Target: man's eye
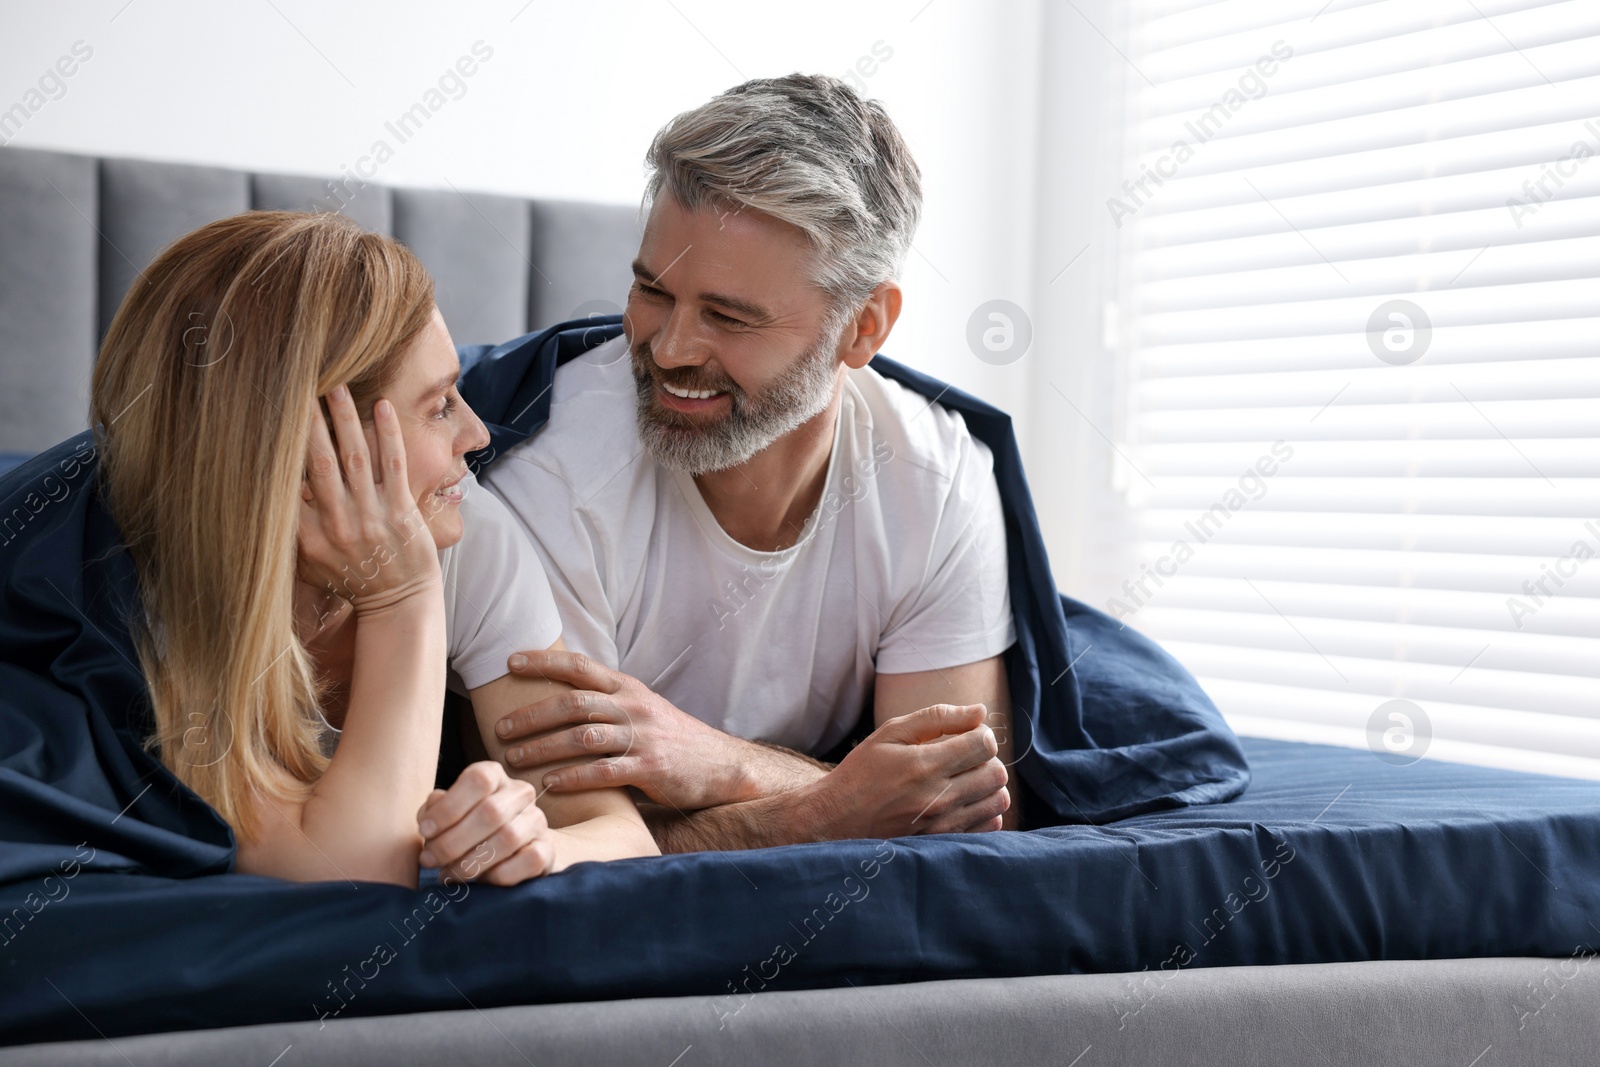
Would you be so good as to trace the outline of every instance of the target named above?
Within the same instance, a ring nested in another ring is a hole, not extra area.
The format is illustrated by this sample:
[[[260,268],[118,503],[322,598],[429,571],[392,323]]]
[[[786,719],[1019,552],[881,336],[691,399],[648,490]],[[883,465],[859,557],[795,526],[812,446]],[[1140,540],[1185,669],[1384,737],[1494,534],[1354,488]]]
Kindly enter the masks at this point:
[[[712,318],[725,325],[736,327],[742,327],[747,324],[742,321],[715,311],[708,312]]]
[[[659,299],[665,295],[662,291],[656,288],[640,282],[635,284],[639,293],[644,296],[651,299]]]

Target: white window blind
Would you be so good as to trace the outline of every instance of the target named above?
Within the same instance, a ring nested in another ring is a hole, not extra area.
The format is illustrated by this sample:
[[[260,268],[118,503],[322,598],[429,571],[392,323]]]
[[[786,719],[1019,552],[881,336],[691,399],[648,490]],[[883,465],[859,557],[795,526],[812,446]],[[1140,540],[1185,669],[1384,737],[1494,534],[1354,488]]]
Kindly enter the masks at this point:
[[[1600,778],[1600,557],[1600,461],[1600,0],[1138,1],[1127,27],[1131,112],[1122,186],[1108,202],[1119,240],[1118,346],[1125,386],[1118,479],[1137,518],[1138,560],[1108,607],[1160,641],[1197,675],[1239,733],[1374,747],[1396,761],[1416,755]]]

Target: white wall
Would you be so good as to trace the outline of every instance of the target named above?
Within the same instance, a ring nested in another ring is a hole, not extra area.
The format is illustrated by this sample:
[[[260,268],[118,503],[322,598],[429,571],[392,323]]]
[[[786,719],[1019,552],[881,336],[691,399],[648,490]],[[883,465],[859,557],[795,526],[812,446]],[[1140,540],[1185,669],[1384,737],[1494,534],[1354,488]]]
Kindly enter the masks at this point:
[[[887,352],[1013,413],[1063,589],[1077,570],[1076,493],[1093,435],[1049,388],[1080,389],[1096,353],[1099,255],[1091,254],[1052,284],[1049,279],[1079,247],[1075,229],[1099,201],[1081,194],[1100,147],[1096,133],[1106,97],[1096,89],[1109,48],[1072,11],[1031,0],[972,3],[960,0],[815,1],[772,9],[722,0],[657,0],[571,5],[542,0],[450,5],[413,0],[378,5],[282,0],[209,3],[195,0],[101,0],[83,5],[11,5],[0,33],[0,110],[25,99],[44,73],[79,40],[94,52],[8,141],[15,145],[331,176],[356,165],[383,139],[395,152],[374,174],[379,182],[635,203],[643,187],[642,155],[653,133],[670,117],[747,78],[801,71],[846,75],[864,57],[889,56],[863,65],[862,91],[883,101],[907,137],[925,174],[925,219],[905,273],[908,306]],[[1033,349],[1017,362],[997,367],[976,359],[966,341],[968,319],[981,302],[1008,298],[1042,319]],[[419,130],[403,144],[387,129],[480,41],[491,53]],[[1086,0],[1080,7],[1105,20],[1110,0]]]

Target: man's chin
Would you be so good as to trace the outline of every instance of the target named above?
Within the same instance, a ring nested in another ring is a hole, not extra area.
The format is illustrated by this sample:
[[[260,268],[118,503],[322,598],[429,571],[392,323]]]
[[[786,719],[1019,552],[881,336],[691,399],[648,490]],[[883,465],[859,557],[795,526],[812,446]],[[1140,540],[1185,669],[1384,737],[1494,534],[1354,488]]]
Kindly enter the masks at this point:
[[[670,424],[650,418],[641,429],[642,442],[655,461],[663,467],[695,476],[713,473],[738,466],[752,457],[757,450],[747,452],[734,449],[715,439],[702,420],[694,419],[695,426],[687,426],[682,423]]]

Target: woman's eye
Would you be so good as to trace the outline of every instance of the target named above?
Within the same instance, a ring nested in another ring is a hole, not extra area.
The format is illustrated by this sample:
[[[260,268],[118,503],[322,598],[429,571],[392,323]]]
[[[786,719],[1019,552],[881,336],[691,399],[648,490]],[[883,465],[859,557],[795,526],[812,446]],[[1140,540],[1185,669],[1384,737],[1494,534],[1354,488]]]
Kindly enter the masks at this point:
[[[456,401],[454,395],[447,395],[440,411],[435,417],[441,419],[449,417],[454,412],[456,405]]]

